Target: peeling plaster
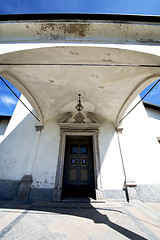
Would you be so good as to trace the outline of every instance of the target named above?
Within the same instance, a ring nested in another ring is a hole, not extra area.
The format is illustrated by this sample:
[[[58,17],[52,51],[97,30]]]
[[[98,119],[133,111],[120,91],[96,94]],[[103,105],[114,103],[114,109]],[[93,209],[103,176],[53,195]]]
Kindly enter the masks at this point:
[[[72,34],[76,35],[80,37],[85,37],[86,34],[90,28],[91,25],[90,24],[86,24],[82,23],[84,24],[76,23],[72,23],[67,26],[66,24],[62,24],[59,29],[61,30],[61,27],[65,35],[66,34]]]
[[[46,36],[46,34],[49,38],[50,39],[58,40],[59,39],[65,39],[67,35],[71,35],[76,36],[81,38],[85,37],[87,32],[90,30],[91,26],[91,24],[77,23],[64,23],[60,24],[54,23],[46,23],[48,24],[43,23],[40,25],[40,29],[39,32],[37,32],[38,35],[42,37],[43,35]]]
[[[80,55],[79,54],[78,52],[70,51],[70,54],[76,55]]]

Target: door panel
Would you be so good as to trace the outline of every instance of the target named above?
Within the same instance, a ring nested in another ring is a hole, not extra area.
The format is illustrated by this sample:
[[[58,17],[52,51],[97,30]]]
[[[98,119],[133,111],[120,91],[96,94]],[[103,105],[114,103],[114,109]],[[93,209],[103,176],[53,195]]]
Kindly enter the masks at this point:
[[[63,184],[62,193],[62,197],[82,197],[86,196],[90,197],[94,197],[95,193],[94,175],[93,160],[93,156],[92,137],[88,136],[68,136],[66,139],[65,159],[64,163]]]

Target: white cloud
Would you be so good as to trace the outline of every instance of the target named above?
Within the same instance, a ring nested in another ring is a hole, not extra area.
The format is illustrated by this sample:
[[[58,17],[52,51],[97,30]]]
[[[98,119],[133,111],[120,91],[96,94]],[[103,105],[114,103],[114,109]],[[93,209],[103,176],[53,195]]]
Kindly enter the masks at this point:
[[[18,102],[17,101],[16,99],[6,95],[2,95],[1,97],[0,95],[0,102],[8,106],[13,105],[14,105]]]
[[[155,89],[152,90],[149,94],[150,96],[154,96],[160,94],[160,86],[156,86]]]

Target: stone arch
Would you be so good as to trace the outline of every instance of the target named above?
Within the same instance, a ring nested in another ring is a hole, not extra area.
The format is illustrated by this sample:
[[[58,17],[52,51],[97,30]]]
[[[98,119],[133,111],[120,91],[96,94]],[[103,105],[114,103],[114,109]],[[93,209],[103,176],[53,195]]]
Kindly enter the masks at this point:
[[[160,74],[153,74],[143,79],[140,83],[135,89],[133,92],[132,91],[128,98],[123,105],[117,117],[117,120],[116,123],[118,127],[122,122],[121,121],[123,118],[125,114],[125,113],[130,105],[137,96],[148,86],[159,78],[160,78]]]
[[[27,88],[22,85],[17,77],[18,76],[14,76],[5,72],[5,73],[2,72],[0,73],[1,77],[2,77],[8,81],[12,84],[21,92],[31,105],[33,108],[33,110],[36,116],[40,121],[39,124],[42,124],[43,123],[43,119],[41,111],[36,101]]]

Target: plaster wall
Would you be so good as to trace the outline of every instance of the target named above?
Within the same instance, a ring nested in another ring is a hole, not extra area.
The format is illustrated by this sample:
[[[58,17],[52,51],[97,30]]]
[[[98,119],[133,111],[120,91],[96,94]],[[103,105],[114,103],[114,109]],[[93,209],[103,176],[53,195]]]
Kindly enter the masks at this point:
[[[155,138],[159,138],[160,136],[160,111],[154,110],[155,109],[146,108],[146,110],[148,117],[149,124],[152,134]]]
[[[20,102],[18,103],[11,120],[6,131],[4,139],[0,146],[1,151],[0,172],[1,179],[16,180],[21,180],[26,173],[29,160],[33,145],[34,140],[36,133],[35,129],[36,121],[28,112]],[[36,152],[32,164],[30,173],[33,178],[32,188],[52,188],[54,187],[56,172],[60,138],[59,127],[55,119],[50,119],[45,123],[39,138]],[[107,189],[121,189],[123,184],[124,179],[121,160],[120,158],[117,137],[114,125],[110,122],[107,121],[102,123],[99,136],[99,144],[101,168],[102,180],[102,188]],[[21,98],[24,102],[25,100],[23,96]]]
[[[18,103],[12,117],[4,136],[3,140],[0,145],[0,188],[1,190],[0,195],[0,199],[12,199],[19,194],[18,193],[19,185],[22,179],[26,175],[32,175],[33,181],[31,188],[30,195],[30,199],[51,199],[54,185],[57,164],[59,145],[59,129],[57,123],[53,119],[46,122],[43,127],[43,131],[36,131],[35,126],[38,124],[34,117],[28,112],[20,102]],[[20,99],[28,105],[27,101],[22,95]]]
[[[60,136],[59,127],[57,123],[54,119],[51,119],[44,124],[44,127],[41,133],[39,144],[37,152],[35,161],[33,167],[32,173],[33,179],[32,188],[52,188],[54,187],[56,172],[58,156],[59,146]]]
[[[111,122],[105,121],[102,125],[100,129],[99,142],[100,153],[101,167],[102,187],[103,189],[122,190],[123,188],[124,179],[124,175],[120,153],[118,142],[117,134],[115,131],[115,127]]]
[[[86,44],[78,43],[50,43],[39,43],[35,42],[37,43],[26,43],[16,44],[16,45],[12,43],[8,44],[6,43],[5,45],[0,43],[0,54],[3,54],[18,51],[25,50],[42,48],[46,47],[53,47],[58,46],[56,47],[65,46],[86,46],[90,47],[93,46],[93,44],[85,43]],[[140,44],[142,45],[136,44],[113,44],[106,43],[108,44],[103,43],[103,44],[94,43],[95,48],[96,47],[100,47],[117,48],[122,49],[135,51],[139,52],[152,54],[155,55],[160,56],[160,46],[158,45],[146,45]]]
[[[54,186],[56,173],[58,156],[60,137],[59,127],[57,123],[54,119],[51,119],[45,123],[44,128],[41,134],[40,140],[36,157],[34,164],[32,173],[33,179],[32,188],[53,188]],[[105,189],[119,189],[119,190],[123,188],[124,179],[124,175],[122,167],[122,164],[120,156],[118,143],[117,138],[117,133],[115,133],[115,128],[113,124],[107,121],[102,124],[100,129],[99,140],[100,162],[101,167],[100,171],[102,183],[102,188]]]
[[[18,102],[11,118],[11,119],[8,124],[6,130],[4,134],[3,141],[19,124],[20,123],[21,123],[29,113],[29,112],[25,107],[19,100]],[[32,107],[25,97],[22,95],[21,94],[20,100],[27,106],[30,111],[32,111]]]
[[[127,179],[134,180],[138,184],[160,184],[159,172],[160,164],[159,158],[160,154],[160,147],[156,137],[156,127],[159,125],[154,125],[156,120],[150,120],[144,107],[142,101],[123,121],[123,132],[120,136],[121,145],[124,163],[126,174]],[[130,107],[126,113],[140,100],[140,97],[137,97]]]
[[[152,113],[152,118],[149,117],[142,103],[141,102],[123,122],[123,132],[119,135],[122,154],[122,159],[120,152],[119,144],[115,127],[110,121],[103,121],[99,131],[100,174],[101,174],[102,189],[105,191],[122,191],[126,173],[126,179],[132,179],[138,184],[160,184],[159,175],[159,163],[160,147],[158,142],[156,129],[158,126],[158,113]],[[6,131],[6,137],[0,145],[0,149],[1,153],[0,158],[0,179],[5,180],[20,181],[27,172],[27,168],[29,160],[30,159],[34,140],[37,133],[35,129],[36,121],[31,114],[29,114],[19,102]],[[60,137],[59,127],[56,120],[57,119],[51,119],[44,123],[43,129],[40,133],[30,173],[34,179],[30,189],[47,189],[51,191],[54,187],[57,165]],[[132,104],[131,108],[139,100],[139,96]],[[124,164],[124,170],[123,168],[122,160]],[[155,126],[155,131],[152,130]]]
[[[34,118],[22,104],[18,102],[12,117],[4,134],[2,143],[0,145],[0,179],[15,180],[21,180],[23,176],[27,173],[33,175],[33,182],[32,187],[53,188],[54,184],[57,163],[59,146],[59,129],[57,124],[54,120],[50,120],[46,122],[38,140],[38,145],[34,146],[34,140],[37,133],[35,127],[37,125],[37,121]],[[31,162],[30,172],[27,172],[29,161],[32,157],[34,158]],[[33,149],[33,145],[36,150],[35,155],[31,156]],[[22,95],[21,98],[22,101],[29,105],[26,100]]]
[[[0,145],[0,179],[16,180],[20,180],[24,175],[27,164],[28,159],[30,150],[32,145],[32,141],[35,133],[35,129],[34,127],[36,123],[36,122],[33,117],[29,113],[28,115],[28,111],[19,101],[16,107],[12,117],[10,121],[3,137],[3,140]],[[22,95],[20,99],[26,101],[24,97]]]

